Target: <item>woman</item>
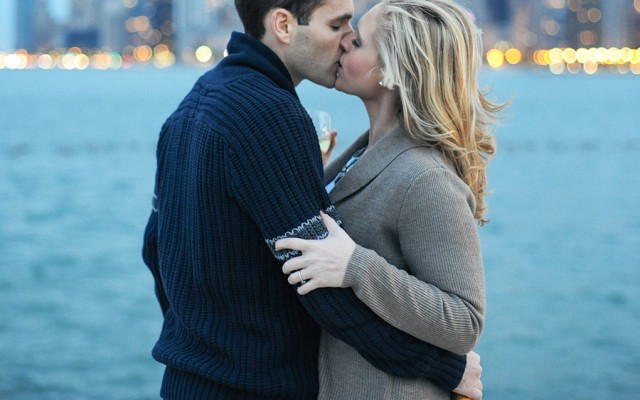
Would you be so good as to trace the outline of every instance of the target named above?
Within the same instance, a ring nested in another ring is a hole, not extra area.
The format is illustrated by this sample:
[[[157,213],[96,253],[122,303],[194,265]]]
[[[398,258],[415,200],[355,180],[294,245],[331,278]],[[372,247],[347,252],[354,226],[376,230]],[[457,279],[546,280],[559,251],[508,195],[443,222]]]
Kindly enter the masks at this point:
[[[485,187],[485,167],[495,148],[490,130],[502,106],[490,104],[478,88],[477,76],[482,60],[480,35],[469,14],[449,0],[385,0],[362,17],[355,32],[343,40],[344,53],[340,61],[335,88],[362,98],[369,117],[371,127],[326,169],[327,189],[348,234],[328,217],[323,216],[330,232],[326,240],[283,239],[275,246],[302,251],[302,256],[290,260],[282,267],[291,284],[301,284],[297,291],[303,295],[319,287],[350,287],[364,303],[390,324],[424,341],[462,355],[472,350],[479,338],[484,322],[485,300],[484,275],[476,223],[486,223]],[[379,399],[447,399],[451,395],[430,382],[397,378],[375,369],[352,348],[324,332],[320,352],[320,398]]]

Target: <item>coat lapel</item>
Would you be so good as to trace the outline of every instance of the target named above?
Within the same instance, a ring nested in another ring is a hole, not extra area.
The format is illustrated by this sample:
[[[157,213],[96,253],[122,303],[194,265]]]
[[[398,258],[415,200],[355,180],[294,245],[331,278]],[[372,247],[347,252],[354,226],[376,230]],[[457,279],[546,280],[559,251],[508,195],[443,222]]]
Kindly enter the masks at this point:
[[[335,204],[359,190],[370,182],[392,163],[391,162],[401,154],[411,148],[421,147],[405,136],[401,128],[397,128],[379,141],[371,148],[364,153],[359,160],[349,171],[336,185],[329,195],[332,202]],[[327,179],[333,179],[355,151],[368,143],[368,131],[365,134],[358,138],[350,148],[339,156],[327,169]]]
[[[369,132],[368,130],[360,136],[345,150],[341,153],[331,162],[327,165],[325,169],[324,174],[325,185],[332,181],[356,151],[368,145],[368,140]]]

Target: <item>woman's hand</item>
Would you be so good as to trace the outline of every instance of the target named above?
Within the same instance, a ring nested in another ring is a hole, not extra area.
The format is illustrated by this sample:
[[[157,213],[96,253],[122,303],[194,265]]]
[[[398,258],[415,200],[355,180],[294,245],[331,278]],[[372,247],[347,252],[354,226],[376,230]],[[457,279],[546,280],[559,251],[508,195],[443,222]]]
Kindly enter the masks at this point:
[[[323,154],[322,153],[322,158],[323,166],[326,166],[331,158],[334,149],[337,143],[337,132],[338,131],[334,130],[329,132],[330,138],[330,145],[327,151]]]
[[[321,217],[330,234],[324,240],[307,240],[296,238],[287,238],[277,241],[275,245],[276,250],[289,249],[301,251],[302,255],[291,259],[284,263],[283,272],[289,275],[288,282],[293,285],[303,283],[297,290],[299,294],[304,295],[315,289],[325,287],[341,287],[343,282],[348,263],[357,245],[347,234],[331,217],[321,212]]]
[[[451,398],[460,400],[464,399],[481,400],[483,396],[483,385],[481,380],[482,368],[480,364],[480,356],[472,351],[467,354],[466,359],[467,361],[464,373],[460,383],[453,391]]]

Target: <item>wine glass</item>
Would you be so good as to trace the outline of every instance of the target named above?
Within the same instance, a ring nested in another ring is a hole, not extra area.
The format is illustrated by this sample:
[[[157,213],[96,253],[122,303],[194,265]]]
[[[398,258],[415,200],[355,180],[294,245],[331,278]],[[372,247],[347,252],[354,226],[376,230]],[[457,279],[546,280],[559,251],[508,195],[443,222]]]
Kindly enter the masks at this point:
[[[327,153],[331,145],[331,117],[329,113],[325,111],[315,110],[311,110],[309,114],[314,125],[319,142],[321,152],[323,155]]]

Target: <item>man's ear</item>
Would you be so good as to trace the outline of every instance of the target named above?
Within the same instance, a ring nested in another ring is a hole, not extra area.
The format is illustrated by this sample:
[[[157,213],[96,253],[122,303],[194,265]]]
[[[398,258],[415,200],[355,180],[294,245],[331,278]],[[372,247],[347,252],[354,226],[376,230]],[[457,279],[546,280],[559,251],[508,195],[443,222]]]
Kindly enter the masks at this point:
[[[293,38],[297,24],[297,19],[288,10],[281,8],[276,8],[271,11],[267,18],[268,18],[265,25],[270,28],[273,34],[277,40],[285,44],[290,44]]]

